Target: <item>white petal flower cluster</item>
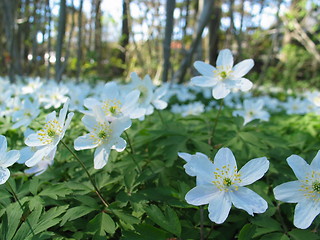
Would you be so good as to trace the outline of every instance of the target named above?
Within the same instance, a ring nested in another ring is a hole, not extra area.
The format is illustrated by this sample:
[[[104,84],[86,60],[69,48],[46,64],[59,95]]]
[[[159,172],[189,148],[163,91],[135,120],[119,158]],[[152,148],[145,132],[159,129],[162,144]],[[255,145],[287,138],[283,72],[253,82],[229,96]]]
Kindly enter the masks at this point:
[[[105,85],[100,95],[100,99],[98,99],[91,97],[84,100],[84,105],[88,110],[81,111],[87,115],[93,115],[93,108],[98,105],[103,111],[108,121],[112,121],[115,119],[122,117],[128,117],[134,119],[142,117],[144,113],[138,109],[138,102],[140,93],[138,90],[134,90],[127,92],[120,85],[115,82],[110,82]]]
[[[109,156],[111,149],[115,149],[116,151],[120,152],[124,150],[126,146],[126,141],[122,138],[120,136],[123,132],[131,126],[131,122],[130,118],[126,117],[116,118],[110,123],[107,116],[103,110],[100,106],[97,105],[92,108],[93,115],[85,115],[82,119],[83,123],[89,132],[89,133],[83,136],[78,137],[74,142],[74,148],[77,150],[91,149],[96,148],[94,155],[94,168],[99,169],[103,168],[108,162]]]
[[[149,75],[146,75],[142,80],[134,71],[131,75],[132,82],[127,86],[129,90],[138,90],[140,93],[138,101],[137,111],[143,114],[142,115],[142,116],[138,119],[143,120],[146,115],[150,115],[154,112],[154,108],[161,110],[165,109],[167,106],[167,102],[163,101],[162,99],[166,93],[167,91],[168,86],[164,85],[158,88],[155,88]]]
[[[246,99],[243,103],[243,110],[237,110],[233,111],[233,116],[240,116],[244,118],[244,123],[242,124],[246,125],[249,122],[256,119],[259,119],[264,121],[268,121],[270,117],[270,115],[267,111],[263,109],[264,105],[264,101],[261,99],[256,100],[254,99],[248,100],[250,99]]]
[[[69,98],[60,111],[57,119],[55,110],[47,115],[45,124],[43,128],[35,133],[29,135],[25,140],[25,144],[30,147],[36,148],[36,150],[32,157],[28,159],[25,163],[28,167],[32,167],[36,165],[40,162],[45,158],[48,158],[56,148],[61,139],[63,138],[66,130],[70,124],[72,118],[75,113],[71,112],[67,115],[68,108],[69,102]]]
[[[269,162],[265,157],[253,159],[246,164],[238,171],[236,161],[234,156],[230,149],[226,148],[221,148],[217,153],[212,163],[205,154],[198,153],[191,155],[184,153],[180,153],[179,156],[187,161],[187,162],[184,166],[186,173],[192,176],[196,176],[197,185],[186,194],[185,198],[188,203],[196,206],[208,204],[209,216],[210,220],[219,224],[223,223],[227,218],[231,208],[232,204],[237,208],[245,210],[248,214],[261,213],[265,212],[268,206],[267,202],[255,192],[243,186],[248,185],[263,177],[269,167]]]
[[[287,157],[287,162],[292,169],[294,173],[298,180],[284,183],[274,188],[274,194],[276,199],[284,202],[293,203],[297,203],[295,208],[294,219],[294,225],[299,228],[304,229],[308,228],[317,215],[319,215],[320,211],[320,150],[317,154],[313,160],[310,165],[302,158],[297,155],[291,155],[288,159]]]
[[[234,62],[232,54],[229,49],[225,49],[220,51],[216,63],[216,68],[204,62],[200,61],[195,61],[194,66],[197,70],[203,76],[196,76],[191,79],[192,84],[202,87],[212,87],[212,96],[216,99],[221,99],[226,97],[230,93],[232,89],[238,89],[242,91],[249,91],[252,87],[252,82],[242,76],[246,75],[254,65],[254,61],[251,59],[244,60],[234,66]]]
[[[1,135],[0,136],[0,184],[4,184],[8,179],[10,176],[10,172],[8,168],[10,166],[17,162],[20,156],[20,152],[17,150],[12,150],[7,152],[7,141],[5,136]]]

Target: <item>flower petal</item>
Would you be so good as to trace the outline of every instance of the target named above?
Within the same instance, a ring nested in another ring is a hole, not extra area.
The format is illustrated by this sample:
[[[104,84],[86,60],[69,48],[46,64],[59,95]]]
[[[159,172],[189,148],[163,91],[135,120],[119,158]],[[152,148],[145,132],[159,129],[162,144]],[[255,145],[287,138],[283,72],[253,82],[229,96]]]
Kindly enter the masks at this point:
[[[231,51],[229,49],[225,49],[220,51],[216,62],[217,67],[222,66],[227,66],[232,67],[233,65],[233,57]]]
[[[53,148],[51,147],[46,147],[42,148],[36,151],[34,155],[29,159],[25,162],[26,166],[31,167],[35,165],[39,162],[52,151],[54,147]]]
[[[233,176],[234,171],[237,171],[237,167],[235,158],[232,152],[229,148],[221,148],[217,153],[215,156],[214,160],[214,164],[215,168],[217,168],[221,170],[224,166],[226,166],[230,169],[230,173],[231,171]]]
[[[220,224],[224,222],[228,216],[232,205],[228,195],[223,192],[220,192],[214,196],[216,197],[210,200],[212,201],[209,202],[209,206],[208,208],[209,212],[209,216],[210,220],[218,224]]]
[[[240,78],[247,74],[252,68],[254,65],[254,61],[251,59],[247,59],[245,60],[244,60],[235,65],[232,70],[233,72],[233,78],[236,79]]]
[[[320,208],[318,202],[310,200],[304,200],[306,201],[300,202],[298,203],[295,209],[294,218],[294,225],[299,228],[304,229],[308,228],[311,224],[315,218],[320,212]]]
[[[94,118],[96,117],[85,115],[82,119],[82,121],[86,128],[91,132],[93,131],[93,129],[97,123],[96,119]]]
[[[194,61],[194,66],[199,73],[205,76],[212,77],[213,77],[214,73],[217,69],[209,64],[206,63],[202,61],[196,61],[195,63]]]
[[[299,180],[304,180],[307,174],[311,171],[310,167],[306,162],[304,159],[297,155],[292,155],[286,159],[289,165],[292,169],[294,173]]]
[[[185,170],[188,175],[197,177],[197,185],[202,184],[212,184],[213,179],[214,181],[214,176],[213,172],[215,171],[215,167],[213,163],[209,160],[207,156],[193,155],[190,161],[184,165]]]
[[[114,149],[119,152],[121,152],[126,148],[126,144],[127,144],[125,140],[123,138],[119,137],[117,138],[116,139],[114,145],[113,144],[112,149]]]
[[[208,185],[203,185],[197,186],[192,189],[186,194],[185,199],[189,204],[197,206],[207,204],[213,199],[215,198],[218,193],[219,195],[219,190],[212,184],[206,184]]]
[[[276,199],[281,201],[291,203],[295,203],[303,201],[305,198],[302,191],[301,190],[301,185],[302,185],[300,181],[292,181],[290,182],[284,183],[274,188],[273,191]]]
[[[192,78],[191,79],[191,83],[196,86],[205,87],[211,87],[216,85],[217,84],[217,80],[212,77],[202,76],[197,76]]]
[[[182,152],[178,152],[178,156],[183,159],[187,162],[189,162],[191,160],[192,156],[191,154]]]
[[[0,156],[2,159],[5,155],[7,150],[7,141],[5,136],[1,135],[0,136]]]
[[[225,84],[221,83],[219,83],[213,88],[212,92],[212,96],[216,99],[220,99],[224,98],[230,93],[230,89],[226,88]]]
[[[106,83],[103,90],[103,97],[107,98],[108,99],[118,99],[119,97],[119,88],[116,82],[111,81],[111,82]]]
[[[241,168],[239,172],[241,180],[241,183],[238,185],[243,186],[248,185],[254,182],[263,177],[263,176],[267,171],[269,167],[269,162],[266,157],[263,157],[259,158],[253,159],[248,162]]]
[[[1,166],[6,168],[7,167],[8,167],[12,165],[19,160],[20,156],[20,152],[17,150],[12,150],[8,152],[7,151],[5,158],[0,160],[1,164]]]
[[[120,136],[122,132],[129,128],[130,127],[132,123],[130,118],[126,117],[121,117],[123,118],[115,119],[110,125],[110,126],[113,131],[113,135],[116,136]]]
[[[58,121],[59,121],[60,126],[63,126],[64,123],[66,118],[67,113],[70,100],[69,97],[66,102],[64,104],[63,108],[60,110],[59,115]]]
[[[230,193],[230,197],[232,202],[236,208],[245,210],[248,214],[253,215],[253,213],[261,213],[265,212],[268,207],[267,203],[263,198],[253,191],[245,187],[240,187],[237,191],[231,192]]]
[[[311,163],[310,166],[316,169],[320,170],[320,150],[319,150]]]
[[[78,137],[74,142],[74,146],[75,150],[79,150],[90,149],[94,148],[98,146],[98,140],[97,142],[94,138],[90,137],[90,134],[86,134],[86,135]]]
[[[110,150],[110,148],[106,148],[102,146],[100,146],[95,150],[94,157],[94,168],[96,169],[100,169],[104,167],[108,161]]]
[[[6,168],[0,167],[0,184],[4,184],[8,179],[10,176],[10,171]]]
[[[42,141],[41,142],[39,133],[41,134],[43,133],[39,131],[36,133],[32,134],[28,135],[28,136],[25,140],[25,144],[30,147],[34,147],[35,145],[35,147],[47,145],[48,144],[44,141]]]
[[[241,91],[247,91],[251,89],[253,85],[253,83],[249,80],[245,78],[240,78],[240,80],[237,84],[237,87],[240,88]]]

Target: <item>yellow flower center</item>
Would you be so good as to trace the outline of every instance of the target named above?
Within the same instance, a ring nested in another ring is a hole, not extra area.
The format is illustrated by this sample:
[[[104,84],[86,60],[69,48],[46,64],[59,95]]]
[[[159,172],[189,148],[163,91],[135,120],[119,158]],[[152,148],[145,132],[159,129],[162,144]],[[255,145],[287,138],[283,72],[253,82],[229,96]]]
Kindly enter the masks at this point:
[[[307,198],[311,199],[316,202],[319,202],[320,200],[320,172],[314,170],[309,173],[304,181],[302,181],[302,183],[300,191],[302,191],[304,196]]]
[[[110,138],[112,133],[112,129],[110,127],[108,123],[99,123],[94,126],[93,131],[89,136],[90,136],[90,138],[94,139],[94,143],[96,144],[100,144],[103,142],[107,142]]]
[[[49,121],[45,124],[44,128],[40,130],[38,134],[38,138],[42,143],[47,144],[51,143],[54,139],[55,137],[60,135],[62,133],[62,129],[59,123],[56,119]]]
[[[312,185],[313,190],[316,192],[320,193],[320,185],[319,181],[315,181]]]
[[[213,71],[215,75],[217,75],[219,80],[222,81],[226,80],[226,79],[230,78],[231,74],[232,76],[232,72],[233,72],[231,67],[229,66],[217,66],[217,70],[215,70]]]
[[[214,172],[214,181],[211,182],[221,191],[230,192],[236,191],[240,188],[237,184],[241,182],[240,175],[237,171],[237,169],[235,165],[233,169],[230,168],[230,165],[225,165],[220,169],[221,168],[216,168]]]
[[[118,100],[107,100],[103,102],[102,108],[104,112],[107,116],[116,116],[120,114],[121,114],[121,107],[122,103]]]

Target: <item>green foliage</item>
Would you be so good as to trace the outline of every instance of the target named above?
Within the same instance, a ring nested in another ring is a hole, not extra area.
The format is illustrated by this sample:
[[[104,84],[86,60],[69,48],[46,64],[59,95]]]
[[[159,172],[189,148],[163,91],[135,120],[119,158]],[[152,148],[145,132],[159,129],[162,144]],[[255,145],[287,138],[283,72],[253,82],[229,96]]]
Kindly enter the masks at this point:
[[[5,185],[0,185],[0,233],[3,239],[118,239],[199,239],[201,224],[205,239],[220,239],[224,240],[235,239],[243,240],[278,239],[286,240],[307,239],[319,239],[319,232],[309,230],[316,228],[316,223],[312,224],[310,229],[302,230],[297,229],[292,225],[294,204],[277,204],[271,190],[278,185],[296,178],[285,160],[292,154],[297,154],[309,161],[314,157],[318,149],[320,122],[319,116],[311,114],[303,116],[290,116],[280,113],[272,116],[269,122],[253,121],[244,126],[242,118],[232,116],[232,109],[225,108],[218,122],[211,145],[208,141],[212,132],[217,113],[215,109],[202,115],[183,118],[166,111],[161,112],[163,123],[157,114],[147,117],[144,122],[134,121],[133,125],[127,132],[132,144],[133,156],[130,148],[120,153],[112,152],[108,164],[101,170],[93,170],[93,152],[89,150],[77,152],[92,176],[101,193],[108,203],[108,208],[103,205],[84,171],[63,146],[59,145],[54,165],[40,176],[28,176],[22,173],[19,165],[15,164],[11,169],[14,173],[10,181],[23,206],[22,210]],[[242,210],[232,209],[226,221],[222,225],[213,224],[208,218],[208,211],[206,207],[195,207],[185,203],[185,194],[195,186],[195,179],[187,175],[183,168],[185,161],[177,157],[177,152],[187,152],[191,154],[202,152],[212,159],[220,147],[230,147],[237,159],[239,169],[250,159],[265,156],[270,160],[270,169],[264,177],[249,187],[260,195],[267,201],[269,206],[266,212],[252,217]],[[73,140],[85,131],[77,114],[63,141],[71,147]],[[13,147],[15,141],[22,142],[22,133],[10,130],[10,143]],[[26,220],[30,222],[35,235],[33,236]]]

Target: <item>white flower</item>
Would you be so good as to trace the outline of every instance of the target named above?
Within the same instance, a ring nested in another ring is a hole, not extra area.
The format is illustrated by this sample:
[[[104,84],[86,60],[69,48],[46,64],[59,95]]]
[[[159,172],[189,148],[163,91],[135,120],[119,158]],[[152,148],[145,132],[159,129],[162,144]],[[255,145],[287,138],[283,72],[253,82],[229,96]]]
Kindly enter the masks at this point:
[[[32,121],[34,119],[40,114],[39,105],[40,104],[36,101],[32,102],[28,99],[30,98],[26,98],[21,109],[17,111],[12,114],[12,120],[16,123],[11,127],[14,129],[18,128],[22,126],[23,126],[27,127]]]
[[[31,167],[35,165],[42,160],[52,152],[54,148],[56,148],[61,139],[63,138],[66,130],[70,124],[72,118],[74,114],[73,112],[70,112],[67,117],[67,114],[69,102],[69,98],[59,113],[59,117],[57,119],[55,111],[47,115],[46,119],[46,123],[43,128],[35,133],[29,135],[25,140],[25,144],[30,147],[37,147],[37,151],[35,153],[31,158],[26,161],[26,166]]]
[[[237,110],[233,112],[233,116],[240,116],[244,118],[244,123],[242,124],[246,125],[249,122],[255,119],[259,119],[264,121],[268,121],[270,117],[270,115],[267,111],[263,110],[264,103],[263,99],[255,100],[257,99],[245,99],[243,105],[243,110]]]
[[[145,115],[150,115],[154,112],[154,108],[161,110],[167,107],[167,103],[161,99],[166,93],[168,87],[165,85],[154,90],[155,88],[149,75],[145,75],[144,79],[140,79],[138,75],[135,72],[131,73],[132,83],[127,87],[131,90],[138,90],[140,93],[138,101],[138,106],[136,110],[144,114],[143,115],[143,116],[138,119],[143,120]]]
[[[306,105],[308,105],[307,101],[305,99],[303,100],[300,98],[294,98],[290,96],[289,98],[288,96],[287,102],[283,103],[283,107],[284,107],[286,112],[288,115],[295,114],[303,114],[307,113],[307,110]]]
[[[37,176],[45,172],[49,166],[53,165],[54,161],[54,159],[57,147],[55,147],[50,153],[42,158],[42,160],[37,163],[37,164],[30,168],[23,171],[27,174],[35,174],[35,176]]]
[[[210,220],[219,224],[225,221],[233,204],[237,208],[245,210],[248,214],[253,215],[253,213],[261,213],[265,212],[268,206],[266,201],[253,191],[243,186],[251,184],[262,177],[269,168],[269,162],[265,157],[253,159],[243,166],[238,173],[235,157],[229,148],[222,148],[217,153],[214,159],[214,163],[202,156],[199,156],[190,160],[186,165],[187,169],[192,169],[191,174],[195,175],[197,179],[197,186],[192,189],[186,194],[185,198],[188,203],[196,206],[208,204],[209,216]]]
[[[239,89],[242,91],[247,91],[251,89],[252,85],[251,81],[242,77],[253,67],[254,63],[252,59],[247,59],[242,61],[234,66],[233,65],[234,63],[232,54],[229,49],[225,49],[220,51],[216,62],[216,68],[204,62],[200,61],[195,61],[194,66],[200,74],[204,76],[196,76],[191,79],[192,84],[202,87],[213,87],[212,92],[212,96],[217,99],[221,99],[225,97],[230,93],[231,89]]]
[[[95,115],[91,116],[85,115],[82,120],[85,126],[85,127],[91,132],[83,136],[77,138],[74,142],[74,147],[76,150],[80,150],[96,148],[94,155],[94,168],[99,169],[103,168],[107,163],[111,149],[115,149],[116,151],[120,152],[124,150],[126,146],[126,141],[122,138],[120,136],[123,132],[131,126],[131,120],[127,117],[116,119],[110,123],[107,119],[103,111],[100,107],[96,106],[93,110]]]
[[[7,152],[7,141],[5,136],[1,135],[0,136],[0,184],[4,184],[8,179],[10,175],[10,171],[9,171],[8,167],[12,165],[19,159],[20,155],[19,151],[17,150],[12,150]]]
[[[293,155],[287,158],[287,162],[292,169],[294,173],[298,180],[284,183],[274,188],[274,194],[276,199],[284,202],[293,203],[298,203],[296,206],[294,216],[294,225],[299,228],[304,229],[308,228],[317,215],[320,213],[320,150],[317,154],[309,166],[306,161],[299,156]]]
[[[108,82],[110,83],[105,84],[104,89],[102,93],[101,101],[94,98],[88,98],[84,100],[84,106],[91,111],[81,111],[87,115],[93,115],[92,109],[96,106],[100,106],[108,120],[108,121],[112,121],[117,118],[120,118],[126,116],[133,119],[139,118],[143,116],[145,112],[137,110],[139,97],[140,93],[138,90],[134,90],[127,93],[127,94],[123,95],[121,89],[117,83],[113,82]]]

